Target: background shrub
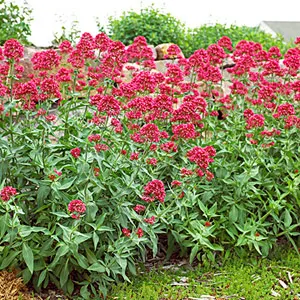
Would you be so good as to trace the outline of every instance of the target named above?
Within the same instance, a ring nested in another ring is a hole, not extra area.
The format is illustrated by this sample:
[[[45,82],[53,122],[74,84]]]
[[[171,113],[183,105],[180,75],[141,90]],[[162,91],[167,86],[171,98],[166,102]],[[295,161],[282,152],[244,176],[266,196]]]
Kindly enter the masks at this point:
[[[111,39],[122,41],[125,45],[131,44],[136,36],[144,36],[147,40],[148,44],[157,45],[163,43],[171,42],[179,45],[184,38],[185,34],[185,25],[169,13],[163,13],[158,9],[151,6],[150,7],[141,9],[139,13],[132,11],[125,12],[118,18],[110,17],[108,25],[108,33]]]
[[[32,20],[31,14],[32,12],[29,8],[25,7],[20,7],[12,3],[8,3],[4,0],[0,0],[0,45],[3,45],[6,40],[13,38],[17,39],[24,44],[29,44],[28,38],[31,34],[30,23]]]
[[[287,44],[284,41],[283,37],[280,34],[274,37],[270,34],[265,32],[258,27],[253,27],[232,25],[228,26],[223,24],[217,24],[215,25],[205,25],[192,29],[188,29],[186,35],[185,39],[181,41],[180,46],[186,56],[190,56],[196,50],[202,48],[206,49],[210,45],[217,42],[220,38],[224,36],[228,36],[232,41],[234,47],[239,41],[244,40],[251,41],[259,43],[263,46],[264,50],[269,50],[269,47],[276,46],[280,49],[283,54],[293,45],[291,43]]]
[[[160,9],[151,7],[141,9],[139,13],[131,11],[125,12],[118,18],[110,17],[108,27],[108,35],[113,39],[122,41],[126,45],[131,44],[135,36],[144,36],[147,40],[148,44],[157,45],[163,43],[174,43],[180,46],[185,56],[188,57],[198,49],[202,48],[206,49],[210,45],[217,42],[222,36],[228,36],[232,41],[234,46],[241,40],[246,40],[256,42],[261,44],[265,50],[269,50],[269,48],[276,45],[280,49],[282,53],[286,52],[288,48],[292,47],[292,43],[285,44],[283,37],[279,35],[274,37],[270,34],[265,32],[258,27],[241,26],[233,25],[228,26],[223,24],[209,25],[205,25],[195,28],[188,28],[181,22],[169,13],[163,13]],[[103,28],[98,21],[98,28],[103,32]]]

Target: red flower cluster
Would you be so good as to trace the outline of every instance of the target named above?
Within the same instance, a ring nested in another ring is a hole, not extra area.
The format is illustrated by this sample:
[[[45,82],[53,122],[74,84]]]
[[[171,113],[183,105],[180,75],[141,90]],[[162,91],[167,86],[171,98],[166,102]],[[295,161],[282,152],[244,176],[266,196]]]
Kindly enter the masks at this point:
[[[216,150],[211,146],[207,146],[203,148],[197,146],[187,152],[187,156],[188,158],[191,162],[195,162],[202,170],[206,170],[208,167],[210,163],[214,161],[212,157],[214,157],[216,154]]]
[[[143,232],[142,228],[138,228],[136,232],[137,235],[140,239],[142,237],[144,233]]]
[[[95,141],[99,141],[101,138],[102,137],[98,134],[93,134],[88,136],[88,140],[91,142]]]
[[[33,64],[33,68],[36,70],[51,70],[59,66],[61,60],[61,56],[58,55],[57,51],[51,49],[49,50],[43,51],[34,53],[33,58],[32,56],[31,60]]]
[[[131,233],[131,231],[129,229],[125,228],[124,229],[123,227],[122,232],[126,237],[130,237]]]
[[[151,142],[159,142],[161,137],[161,133],[159,129],[155,124],[150,123],[145,125],[140,129],[140,131],[139,132],[131,135],[131,139],[136,142],[140,143]]]
[[[75,158],[78,158],[80,156],[81,152],[80,148],[74,148],[70,150],[71,155]]]
[[[10,200],[11,197],[17,194],[17,190],[14,188],[10,186],[7,186],[3,188],[0,192],[0,197],[3,201],[7,201]]]
[[[86,209],[86,205],[81,200],[77,199],[73,200],[68,204],[68,209],[71,214],[71,217],[75,219],[79,219],[81,215],[81,214],[85,213]]]
[[[189,123],[187,124],[172,125],[172,131],[174,135],[174,139],[182,138],[185,139],[192,139],[196,138],[199,134],[196,132],[194,124]]]
[[[17,62],[22,58],[24,57],[24,48],[18,41],[14,39],[10,39],[5,42],[3,48],[4,46],[4,50],[3,52],[4,56],[8,59],[13,59]]]
[[[138,213],[142,212],[147,208],[143,205],[138,205],[140,204],[136,205],[133,209]]]
[[[265,119],[263,115],[259,114],[254,114],[245,119],[247,124],[246,126],[246,129],[256,128],[259,127],[263,127]]]
[[[136,61],[149,60],[153,60],[153,53],[150,47],[148,47],[147,43],[146,38],[142,36],[139,36],[134,39],[133,43],[129,46],[128,47],[126,52],[128,56],[128,60],[134,60],[132,61],[138,60]]]
[[[153,216],[149,218],[145,218],[144,221],[146,223],[153,225],[155,222],[155,216]]]
[[[71,41],[66,40],[64,42],[63,40],[59,46],[59,50],[60,48],[61,53],[68,53],[72,52],[73,48],[70,42]]]
[[[110,95],[105,95],[97,94],[91,97],[90,105],[96,105],[99,112],[103,112],[107,114],[109,116],[115,116],[119,114],[121,110],[120,103],[116,98]]]
[[[144,188],[144,192],[142,198],[144,201],[148,202],[152,202],[156,200],[160,201],[162,203],[164,202],[166,194],[165,191],[163,182],[160,180],[159,180],[156,179],[149,182],[148,183]]]

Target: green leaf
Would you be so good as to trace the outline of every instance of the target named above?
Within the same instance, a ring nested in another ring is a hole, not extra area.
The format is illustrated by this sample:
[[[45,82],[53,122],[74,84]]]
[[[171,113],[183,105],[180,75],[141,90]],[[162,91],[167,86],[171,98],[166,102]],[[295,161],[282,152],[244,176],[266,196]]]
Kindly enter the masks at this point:
[[[38,190],[37,195],[37,206],[39,207],[43,206],[44,203],[43,203],[45,199],[46,199],[49,194],[51,190],[52,189],[48,186],[46,185],[41,185]]]
[[[45,278],[47,273],[47,269],[44,270],[40,273],[37,285],[39,287],[41,285]]]
[[[92,264],[89,268],[88,266],[88,270],[91,271],[95,271],[99,273],[103,273],[107,270],[106,269],[104,266],[97,262],[97,263]]]
[[[95,221],[97,212],[98,211],[98,207],[95,203],[91,202],[88,202],[86,206],[87,207],[86,212],[86,218],[87,222],[91,222]]]
[[[21,252],[22,251],[11,251],[9,255],[3,259],[1,264],[0,266],[0,270],[7,268],[11,263]]]
[[[88,285],[83,285],[85,286],[81,287],[80,291],[80,295],[84,298],[82,299],[90,299],[90,294],[88,290]]]
[[[95,231],[93,234],[93,238],[94,250],[96,251],[99,240],[99,237]]]
[[[286,209],[284,213],[284,225],[286,228],[290,227],[290,226],[292,223],[292,218],[289,211]]]
[[[5,214],[4,215],[0,217],[0,240],[3,237],[7,229],[7,220],[8,222],[9,214],[7,213]]]
[[[207,191],[203,193],[202,196],[202,201],[205,203],[212,198],[214,194],[212,193],[214,192],[208,191]]]
[[[68,213],[60,212],[50,212],[50,213],[59,217],[66,218],[70,218],[70,215],[66,214]]]
[[[63,287],[66,283],[68,281],[69,273],[70,273],[69,270],[69,263],[68,265],[69,260],[67,260],[62,269],[60,273],[60,285]]]
[[[76,179],[76,177],[72,178],[68,178],[62,181],[60,185],[58,186],[58,190],[65,190],[71,187]]]
[[[22,249],[22,254],[25,262],[31,274],[33,273],[34,265],[34,258],[32,250],[24,241]]]
[[[43,227],[34,227],[23,225],[19,227],[19,234],[21,237],[25,237],[29,236],[32,232],[41,232],[47,235],[49,235],[51,234],[49,230]]]
[[[199,250],[199,245],[197,244],[192,248],[190,256],[190,264],[193,264],[191,263],[195,260],[194,259],[196,256]]]
[[[235,205],[231,207],[229,214],[229,218],[230,222],[232,222],[233,223],[237,221],[238,219],[239,212],[236,206]]]

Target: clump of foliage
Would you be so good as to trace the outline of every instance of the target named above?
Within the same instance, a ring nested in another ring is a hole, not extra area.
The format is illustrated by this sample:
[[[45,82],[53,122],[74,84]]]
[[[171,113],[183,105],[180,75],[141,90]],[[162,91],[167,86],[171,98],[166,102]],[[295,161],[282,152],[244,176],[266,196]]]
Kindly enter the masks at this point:
[[[174,43],[180,45],[180,41],[184,39],[185,31],[185,25],[169,13],[163,13],[158,9],[151,6],[146,8],[142,8],[140,12],[129,11],[122,14],[119,18],[111,17],[109,18],[108,31],[108,35],[113,39],[122,41],[126,46],[132,43],[135,37],[140,36],[144,36],[147,40],[148,44],[155,46],[162,43]]]
[[[292,43],[286,43],[281,35],[278,35],[275,37],[270,34],[265,32],[258,27],[260,26],[254,27],[232,25],[228,26],[223,24],[217,24],[213,25],[203,25],[198,28],[188,29],[185,39],[181,41],[179,45],[183,51],[186,56],[190,56],[195,50],[202,48],[207,49],[209,45],[217,42],[222,36],[227,36],[231,39],[234,46],[241,40],[246,40],[256,42],[261,44],[265,50],[269,50],[273,46],[277,46],[284,54],[292,45]]]
[[[245,298],[249,300],[266,299],[273,299],[279,297],[282,299],[297,299],[300,288],[299,255],[285,245],[280,247],[276,247],[269,259],[258,257],[252,254],[243,258],[233,255],[228,259],[222,258],[215,264],[200,264],[192,268],[189,266],[183,266],[179,267],[170,265],[168,270],[160,268],[156,269],[153,268],[150,272],[142,267],[141,271],[132,283],[121,283],[114,286],[110,295],[112,298],[137,300],[142,299],[159,299],[163,297],[170,300],[181,299],[200,299],[204,298],[209,299],[207,295],[211,295],[212,299],[241,299]]]
[[[25,282],[31,281],[35,289],[47,288],[51,282],[71,295],[76,291],[84,299],[106,295],[110,283],[129,279],[130,275],[135,274],[135,264],[165,249],[167,259],[175,252],[188,257],[191,263],[195,260],[215,262],[218,253],[227,257],[234,251],[241,255],[251,251],[266,257],[282,236],[298,251],[300,182],[299,142],[300,132],[300,84],[299,80],[300,48],[290,48],[283,57],[276,46],[265,52],[260,44],[241,40],[235,47],[227,36],[205,49],[199,49],[187,59],[171,60],[164,74],[156,71],[151,50],[142,36],[137,37],[129,47],[100,33],[95,37],[85,32],[75,47],[68,41],[61,42],[59,53],[52,49],[36,53],[32,58],[34,74],[25,79],[20,61],[24,55],[24,47],[16,40],[7,40],[0,52],[0,59],[3,63],[0,74],[0,269],[12,268],[20,270]],[[226,70],[227,77],[221,67],[229,54],[236,65]],[[173,55],[178,49],[174,46],[168,49],[168,55]]]
[[[31,13],[33,12],[27,7],[20,7],[10,2],[4,0],[0,0],[0,45],[3,45],[6,40],[14,38],[14,39],[18,39],[21,43],[25,44],[29,44],[28,38],[31,34],[30,23],[32,20]]]
[[[147,39],[148,43],[155,46],[162,43],[174,43],[179,46],[186,57],[188,57],[198,49],[202,48],[205,49],[210,45],[217,42],[222,36],[227,36],[231,39],[234,46],[241,40],[253,41],[261,44],[265,50],[269,50],[271,46],[278,46],[283,54],[293,45],[290,43],[285,43],[283,37],[279,35],[274,37],[270,34],[265,32],[258,27],[253,27],[232,25],[228,26],[223,24],[205,25],[195,28],[188,28],[181,22],[169,13],[163,13],[160,9],[151,7],[141,9],[141,12],[132,12],[134,11],[124,12],[119,18],[113,17],[109,18],[108,32],[109,36],[113,39],[122,41],[126,45],[131,44],[136,36],[142,35]]]

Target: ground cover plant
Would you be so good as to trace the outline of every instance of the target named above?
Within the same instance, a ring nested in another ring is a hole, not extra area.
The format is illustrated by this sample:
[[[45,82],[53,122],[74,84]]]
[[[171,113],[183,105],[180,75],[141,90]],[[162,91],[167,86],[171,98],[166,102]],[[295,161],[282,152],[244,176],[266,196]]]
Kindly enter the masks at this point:
[[[184,265],[178,266],[170,264],[153,269],[150,271],[142,267],[138,275],[134,278],[132,283],[122,283],[113,286],[108,299],[129,299],[136,300],[140,299],[151,300],[157,299],[164,300],[170,300],[209,299],[213,300],[220,299],[229,299],[236,300],[245,299],[249,300],[266,299],[299,299],[300,295],[300,288],[299,257],[296,252],[290,249],[285,245],[277,247],[268,258],[264,258],[258,257],[253,254],[245,257],[240,257],[233,255],[229,260],[223,261],[219,261],[215,264],[201,264],[193,268]]]
[[[37,291],[51,283],[62,289],[68,294],[79,293],[83,300],[106,295],[111,282],[129,279],[130,274],[135,274],[135,263],[164,250],[167,259],[176,251],[194,260],[214,262],[217,255],[228,258],[233,248],[240,256],[250,250],[266,257],[279,238],[286,238],[298,252],[299,218],[299,115],[300,81],[298,76],[300,61],[299,38],[283,57],[275,45],[266,52],[258,43],[242,41],[233,48],[230,38],[224,37],[206,49],[199,49],[187,59],[174,59],[180,52],[176,44],[168,49],[169,63],[165,74],[155,71],[151,50],[142,36],[137,37],[127,49],[121,42],[111,40],[103,32],[94,37],[85,32],[75,48],[67,41],[61,43],[59,53],[52,49],[37,53],[31,58],[36,73],[29,76],[29,80],[22,80],[23,68],[20,64],[24,51],[23,47],[16,39],[8,40],[1,49],[0,122],[0,269],[13,269],[19,271],[25,282],[31,282]],[[232,75],[229,84],[230,94],[224,94],[222,87],[224,82],[222,63],[229,55],[236,65],[226,70]]]

